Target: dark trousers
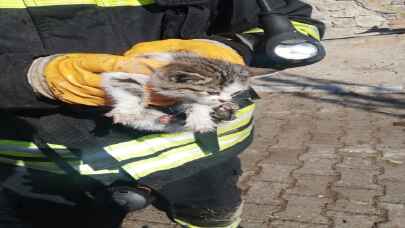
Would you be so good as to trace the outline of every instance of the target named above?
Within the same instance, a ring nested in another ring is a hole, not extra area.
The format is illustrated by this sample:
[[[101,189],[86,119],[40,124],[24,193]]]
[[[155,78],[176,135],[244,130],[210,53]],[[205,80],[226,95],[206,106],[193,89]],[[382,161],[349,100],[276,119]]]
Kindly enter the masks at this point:
[[[84,195],[80,190],[69,189],[69,185],[51,187],[56,177],[49,177],[49,187],[45,188],[45,182],[39,184],[35,182],[35,175],[44,176],[44,172],[30,171],[30,174],[14,175],[18,180],[7,180],[8,185],[15,182],[15,189],[25,188],[30,190],[29,194],[25,195],[6,187],[0,189],[0,228],[69,228],[94,228],[118,228],[126,215],[127,211],[98,203]],[[235,158],[185,179],[165,185],[158,193],[158,200],[153,204],[158,208],[165,211],[170,218],[175,218],[193,224],[207,227],[227,224],[241,203],[240,192],[237,186],[238,178],[240,174],[240,162],[238,158]],[[8,168],[9,173],[15,168]],[[4,168],[0,165],[0,171]]]

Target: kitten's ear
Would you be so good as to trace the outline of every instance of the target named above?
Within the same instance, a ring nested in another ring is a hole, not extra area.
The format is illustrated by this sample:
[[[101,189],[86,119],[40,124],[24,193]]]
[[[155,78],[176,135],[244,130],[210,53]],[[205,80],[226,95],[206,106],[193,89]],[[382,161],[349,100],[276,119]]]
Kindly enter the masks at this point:
[[[249,72],[249,77],[253,77],[262,76],[268,75],[276,72],[280,70],[278,70],[269,68],[263,68],[249,67],[244,68]]]

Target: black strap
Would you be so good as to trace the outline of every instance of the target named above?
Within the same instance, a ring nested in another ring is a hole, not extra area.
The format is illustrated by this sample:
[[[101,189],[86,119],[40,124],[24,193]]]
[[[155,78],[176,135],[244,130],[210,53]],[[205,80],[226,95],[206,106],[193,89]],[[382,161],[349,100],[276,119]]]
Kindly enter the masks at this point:
[[[81,175],[81,174],[67,163],[56,151],[49,147],[45,140],[38,134],[33,136],[33,141],[36,146],[62,170],[74,181],[72,182],[81,189],[89,198],[93,198],[92,192],[94,192],[99,189],[101,189],[105,186],[103,184],[92,179]]]

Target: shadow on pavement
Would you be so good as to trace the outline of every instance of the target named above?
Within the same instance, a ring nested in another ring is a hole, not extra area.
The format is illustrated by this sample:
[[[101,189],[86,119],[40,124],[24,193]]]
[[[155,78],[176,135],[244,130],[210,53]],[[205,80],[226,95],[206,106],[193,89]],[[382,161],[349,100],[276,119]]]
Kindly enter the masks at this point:
[[[405,118],[405,93],[401,85],[395,86],[375,86],[363,84],[352,83],[334,80],[321,79],[313,78],[305,76],[290,74],[283,72],[275,75],[262,77],[254,80],[253,85],[258,91],[267,92],[290,93],[296,96],[320,102],[330,103],[353,108],[359,109],[370,112],[401,118]]]

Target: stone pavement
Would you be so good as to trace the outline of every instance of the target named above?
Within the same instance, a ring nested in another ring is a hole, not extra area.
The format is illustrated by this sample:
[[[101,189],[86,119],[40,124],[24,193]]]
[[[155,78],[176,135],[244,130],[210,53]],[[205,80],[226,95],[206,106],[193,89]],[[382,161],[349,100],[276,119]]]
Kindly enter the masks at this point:
[[[378,96],[354,94],[301,93],[275,94],[262,93],[262,98],[258,103],[254,144],[241,156],[244,170],[240,185],[244,193],[245,204],[242,227],[247,228],[325,228],[329,227],[354,228],[405,228],[405,142],[405,94],[379,94]],[[163,214],[151,208],[135,213],[127,218],[124,228],[148,226],[152,228],[175,227]]]

